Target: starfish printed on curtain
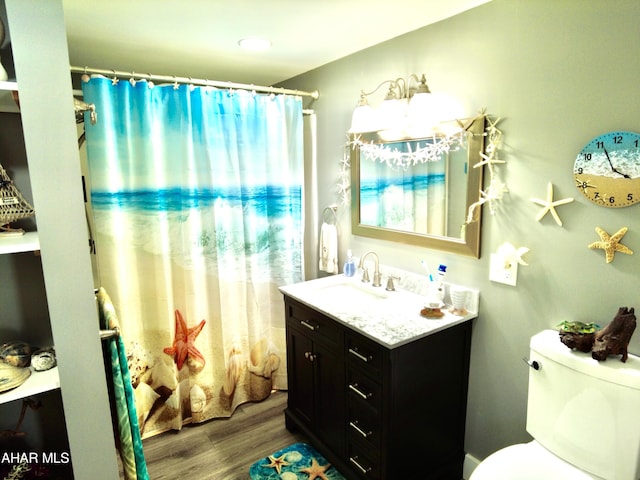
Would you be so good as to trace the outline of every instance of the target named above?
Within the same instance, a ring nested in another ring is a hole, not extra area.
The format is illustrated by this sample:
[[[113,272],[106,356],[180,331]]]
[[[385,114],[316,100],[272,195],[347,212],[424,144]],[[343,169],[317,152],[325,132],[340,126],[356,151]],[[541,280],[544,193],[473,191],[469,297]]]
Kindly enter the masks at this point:
[[[174,357],[179,371],[187,358],[191,358],[200,362],[204,366],[206,360],[195,346],[195,339],[203,328],[206,322],[204,319],[196,326],[188,328],[179,310],[175,310],[175,335],[172,347],[167,347],[163,349],[164,353]]]

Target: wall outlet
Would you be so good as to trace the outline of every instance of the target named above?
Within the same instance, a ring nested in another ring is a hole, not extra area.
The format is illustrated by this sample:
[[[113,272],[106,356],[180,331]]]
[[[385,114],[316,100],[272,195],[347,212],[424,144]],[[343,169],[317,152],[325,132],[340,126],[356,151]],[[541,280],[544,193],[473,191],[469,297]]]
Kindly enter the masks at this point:
[[[490,263],[490,273],[489,277],[490,281],[493,281],[513,286],[516,286],[517,282],[517,261],[509,260],[498,254],[491,254]]]

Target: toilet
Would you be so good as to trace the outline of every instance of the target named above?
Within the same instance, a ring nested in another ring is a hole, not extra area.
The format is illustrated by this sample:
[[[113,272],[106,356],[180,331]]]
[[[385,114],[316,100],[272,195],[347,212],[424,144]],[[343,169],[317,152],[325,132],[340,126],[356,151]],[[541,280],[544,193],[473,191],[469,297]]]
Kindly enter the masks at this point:
[[[561,343],[557,331],[546,330],[530,338],[530,365],[526,429],[533,438],[531,442],[509,446],[489,455],[473,472],[469,480],[640,480],[640,358],[630,354],[625,364],[620,361],[620,356],[613,356],[602,362],[592,359],[591,354],[571,350]]]

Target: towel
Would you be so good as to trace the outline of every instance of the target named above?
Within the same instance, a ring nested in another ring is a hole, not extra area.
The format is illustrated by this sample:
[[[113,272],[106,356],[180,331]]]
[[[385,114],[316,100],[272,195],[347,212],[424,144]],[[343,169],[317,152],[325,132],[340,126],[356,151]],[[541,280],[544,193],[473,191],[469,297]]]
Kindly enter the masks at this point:
[[[320,233],[319,246],[319,269],[328,273],[336,274],[339,272],[338,265],[338,245],[337,230],[335,225],[329,224],[323,222]]]
[[[109,361],[113,377],[113,393],[117,418],[119,452],[122,461],[125,480],[148,480],[149,476],[145,459],[135,405],[134,392],[131,381],[127,358],[123,340],[121,336],[106,340],[106,357]],[[105,289],[100,287],[96,295],[98,303],[101,328],[112,329],[119,326],[118,318],[110,298]]]

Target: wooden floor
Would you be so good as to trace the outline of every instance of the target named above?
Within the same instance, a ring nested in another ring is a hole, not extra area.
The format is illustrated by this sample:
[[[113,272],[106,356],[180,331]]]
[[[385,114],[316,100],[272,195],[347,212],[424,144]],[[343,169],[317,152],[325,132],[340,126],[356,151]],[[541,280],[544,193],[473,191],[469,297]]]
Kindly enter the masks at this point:
[[[306,438],[300,434],[293,434],[285,429],[283,412],[287,402],[287,392],[275,392],[262,402],[241,405],[229,419],[218,419],[200,424],[185,426],[180,432],[169,432],[144,440],[143,447],[151,480],[176,479],[209,480],[249,480],[249,467],[259,459],[296,442],[307,442]]]

